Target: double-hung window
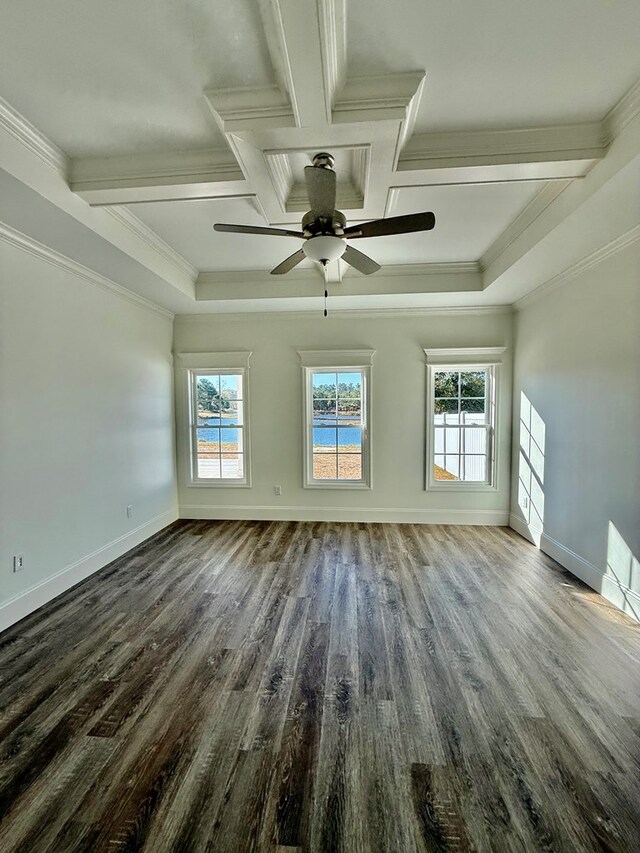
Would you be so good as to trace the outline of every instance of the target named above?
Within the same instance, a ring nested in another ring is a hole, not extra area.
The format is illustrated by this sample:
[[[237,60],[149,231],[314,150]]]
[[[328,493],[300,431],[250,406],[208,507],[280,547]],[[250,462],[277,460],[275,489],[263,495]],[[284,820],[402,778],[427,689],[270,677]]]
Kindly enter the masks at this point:
[[[304,391],[304,486],[309,488],[318,487],[345,488],[369,488],[371,480],[370,461],[371,457],[369,419],[370,373],[373,351],[303,351],[299,353],[303,363]]]
[[[471,360],[467,363],[460,362],[460,357],[451,363],[441,360],[446,352],[459,352],[464,355],[464,351],[445,351],[433,359],[435,363],[428,364],[427,453],[427,488],[464,488],[469,486],[495,488],[496,476],[495,469],[497,364]],[[476,351],[478,359],[489,353],[502,352],[502,348]],[[426,351],[428,356],[439,351]]]
[[[190,480],[193,485],[228,486],[250,486],[248,420],[248,359],[251,353],[210,353],[206,354],[179,354],[182,364],[189,365],[186,370],[189,419],[189,454]]]

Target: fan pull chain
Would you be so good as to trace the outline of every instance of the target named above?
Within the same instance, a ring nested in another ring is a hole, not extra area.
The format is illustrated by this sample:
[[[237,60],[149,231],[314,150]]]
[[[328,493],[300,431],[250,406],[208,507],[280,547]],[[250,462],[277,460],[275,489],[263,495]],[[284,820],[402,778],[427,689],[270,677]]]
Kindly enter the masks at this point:
[[[322,265],[325,282],[324,299],[324,312],[323,312],[325,319],[328,315],[327,305],[328,291],[327,287],[328,281],[328,269],[327,260],[321,261]]]

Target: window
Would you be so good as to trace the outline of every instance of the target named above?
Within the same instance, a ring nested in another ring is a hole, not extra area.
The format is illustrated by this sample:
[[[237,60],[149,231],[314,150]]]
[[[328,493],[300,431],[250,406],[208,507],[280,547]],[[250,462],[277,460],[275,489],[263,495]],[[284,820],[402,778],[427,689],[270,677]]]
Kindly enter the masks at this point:
[[[241,369],[228,369],[223,371],[201,370],[191,371],[191,429],[192,479],[197,482],[210,481],[247,483],[245,403],[245,371]]]
[[[305,471],[304,486],[311,487],[369,488],[370,484],[370,439],[368,425],[370,364],[356,364],[361,353],[357,352],[349,355],[333,353],[335,364],[328,366],[304,366],[305,392]],[[326,361],[332,359],[332,354],[314,352],[312,356],[305,352],[303,360]],[[369,361],[372,354],[367,350]]]
[[[178,444],[178,464],[180,481],[193,486],[212,487],[250,487],[250,459],[248,379],[251,352],[182,352],[175,355],[176,379],[178,398],[184,400],[184,405],[179,407],[176,414],[179,437],[186,436]]]
[[[496,365],[476,363],[440,363],[442,359],[434,358],[435,364],[429,364],[427,488],[495,487]],[[465,355],[465,350],[453,352]],[[427,351],[428,356],[435,351]]]

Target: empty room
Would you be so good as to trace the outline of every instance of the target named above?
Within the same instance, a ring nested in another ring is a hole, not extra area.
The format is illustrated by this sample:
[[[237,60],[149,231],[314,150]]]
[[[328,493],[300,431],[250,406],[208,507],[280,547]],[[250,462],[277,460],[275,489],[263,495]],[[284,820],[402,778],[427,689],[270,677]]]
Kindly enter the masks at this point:
[[[640,851],[640,3],[635,0],[539,0],[527,3],[414,0],[5,0],[0,6],[0,853],[403,853]]]

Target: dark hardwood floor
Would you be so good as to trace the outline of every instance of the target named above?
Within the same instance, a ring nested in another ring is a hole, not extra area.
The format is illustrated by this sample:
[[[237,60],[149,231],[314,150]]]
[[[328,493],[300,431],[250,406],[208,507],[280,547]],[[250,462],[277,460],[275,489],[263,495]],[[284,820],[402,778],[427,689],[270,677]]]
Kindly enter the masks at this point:
[[[640,851],[640,629],[508,529],[462,527],[229,521],[179,522],[0,636],[0,851],[30,853],[84,851],[280,851],[550,851]]]

